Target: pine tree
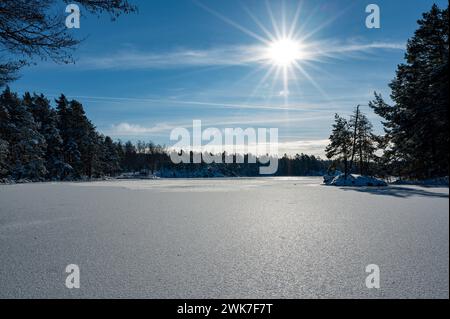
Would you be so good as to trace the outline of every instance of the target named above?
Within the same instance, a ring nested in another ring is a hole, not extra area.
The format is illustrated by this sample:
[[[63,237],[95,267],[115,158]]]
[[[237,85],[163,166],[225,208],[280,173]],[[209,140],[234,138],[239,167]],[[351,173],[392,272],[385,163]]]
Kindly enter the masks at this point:
[[[63,94],[57,101],[57,110],[59,121],[59,127],[63,141],[64,161],[69,164],[72,169],[75,178],[86,176],[90,177],[94,174],[96,165],[97,135],[95,128],[86,116],[82,105],[77,101],[73,100],[69,102]]]
[[[26,105],[33,116],[38,128],[39,133],[44,137],[46,142],[45,165],[48,172],[47,178],[60,180],[65,175],[66,165],[64,162],[63,149],[63,141],[58,128],[58,120],[56,111],[50,106],[50,101],[42,95],[35,95],[31,96],[29,93],[25,93],[23,100],[25,105]]]
[[[347,120],[341,117],[337,114],[335,114],[335,122],[333,125],[332,133],[329,138],[330,139],[330,143],[325,150],[327,158],[331,159],[334,158],[339,161],[343,162],[345,176],[348,176],[349,172],[349,166],[348,162],[351,155],[352,134],[349,127]]]
[[[124,151],[124,147],[121,141],[122,140],[118,140],[117,144],[116,142],[115,144],[116,150],[118,157],[119,166],[122,170],[123,167],[122,166],[124,159],[125,154]]]
[[[358,107],[350,118],[349,125],[350,129],[354,132],[353,140],[353,144],[354,148],[352,151],[352,157],[350,167],[350,172],[352,169],[354,157],[358,160],[359,164],[359,171],[360,175],[367,175],[369,172],[369,162],[375,159],[375,153],[377,149],[376,145],[377,140],[377,136],[373,132],[373,127],[366,115],[361,112],[358,105]]]
[[[103,175],[104,174],[111,176],[116,175],[120,170],[120,160],[116,145],[109,136],[105,136],[102,142],[102,154],[101,159]]]
[[[0,178],[6,177],[8,174],[9,170],[9,166],[7,160],[8,160],[9,150],[9,144],[7,141],[0,138]]]
[[[56,109],[58,121],[58,127],[62,141],[62,146],[63,160],[66,164],[66,168],[63,174],[62,179],[70,179],[76,177],[76,172],[74,167],[79,167],[81,160],[81,155],[76,142],[71,134],[71,130],[70,126],[71,120],[71,116],[69,106],[69,102],[63,94],[55,101],[57,105]]]
[[[38,131],[38,127],[32,115],[17,94],[11,92],[7,87],[0,96],[0,103],[6,111],[8,122],[2,125],[2,139],[8,142],[9,149],[8,152],[8,164],[11,176],[16,179],[20,179],[43,180],[47,172],[45,166],[45,152],[46,144],[45,139]]]
[[[423,15],[422,19],[418,21],[419,27],[412,38],[408,41],[404,64],[399,65],[396,74],[396,78],[389,84],[392,91],[391,98],[396,104],[392,106],[387,105],[379,94],[375,94],[375,98],[370,104],[376,113],[385,119],[384,123],[388,148],[385,157],[391,164],[401,168],[398,173],[407,177],[426,178],[437,176],[448,175],[449,167],[449,126],[448,117],[449,101],[448,88],[449,24],[448,9],[442,10],[433,4],[432,9]]]
[[[7,135],[9,130],[10,118],[9,113],[6,107],[0,102],[0,178],[7,177],[10,171],[9,162],[9,144],[7,139]]]
[[[126,171],[135,170],[136,170],[136,154],[137,154],[135,146],[130,142],[132,141],[127,141],[124,146],[123,167]]]
[[[56,62],[65,63],[73,62],[72,51],[80,43],[66,27],[64,22],[65,16],[61,14],[54,14],[60,10],[60,5],[69,3],[68,0],[59,1],[51,0],[0,0],[0,88],[18,77],[18,72],[21,67],[36,62],[36,57],[44,60],[50,59]],[[114,21],[122,13],[126,14],[134,12],[138,9],[124,0],[79,0],[74,2],[83,7],[86,12],[95,14],[108,13]]]

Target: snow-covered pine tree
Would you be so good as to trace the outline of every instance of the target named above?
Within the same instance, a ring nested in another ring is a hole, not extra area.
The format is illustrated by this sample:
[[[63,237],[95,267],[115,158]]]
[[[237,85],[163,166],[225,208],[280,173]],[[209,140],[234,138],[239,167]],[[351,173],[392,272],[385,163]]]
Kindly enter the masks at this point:
[[[71,168],[67,168],[64,162],[63,149],[63,141],[58,128],[58,119],[56,111],[51,107],[50,102],[44,95],[38,95],[34,94],[31,96],[27,91],[23,98],[25,104],[33,115],[34,119],[38,126],[39,133],[45,138],[47,147],[46,146],[45,165],[48,172],[47,179],[58,180],[62,179],[65,174],[65,170]]]
[[[19,97],[7,87],[0,96],[0,104],[5,108],[8,115],[8,122],[2,126],[2,134],[9,145],[8,158],[11,176],[15,179],[28,179],[38,181],[44,179],[47,173],[45,166],[45,153],[46,145],[45,138],[39,133],[37,125],[32,115]]]
[[[3,178],[7,176],[9,172],[8,158],[9,152],[9,144],[7,141],[0,138],[0,178]]]
[[[70,127],[69,125],[71,121],[70,115],[69,102],[63,93],[59,98],[55,100],[56,104],[57,122],[57,127],[59,131],[60,135],[62,139],[62,148],[63,160],[65,164],[65,168],[61,179],[72,179],[77,177],[75,171],[74,166],[80,166],[81,159],[81,155],[79,151],[78,146],[75,140],[71,135]]]
[[[7,109],[4,105],[0,103],[0,178],[7,177],[10,173],[9,158],[9,149],[8,136],[7,136],[10,119],[9,113]]]
[[[106,136],[103,141],[102,145],[103,149],[101,161],[103,165],[103,170],[104,174],[111,176],[117,174],[120,170],[120,160],[116,145],[110,137]]]
[[[82,104],[75,100],[69,102],[69,113],[68,132],[78,147],[81,156],[79,165],[73,166],[78,176],[83,176],[92,177],[95,170],[97,158],[97,134],[94,126],[87,117],[83,108]]]
[[[63,177],[67,179],[78,178],[83,175],[83,164],[81,158],[81,153],[79,145],[79,134],[74,134],[78,132],[77,127],[78,124],[74,118],[71,104],[63,94],[56,100],[56,108],[58,119],[58,128],[60,132],[60,135],[63,141],[63,152],[64,162],[68,164],[68,168]]]

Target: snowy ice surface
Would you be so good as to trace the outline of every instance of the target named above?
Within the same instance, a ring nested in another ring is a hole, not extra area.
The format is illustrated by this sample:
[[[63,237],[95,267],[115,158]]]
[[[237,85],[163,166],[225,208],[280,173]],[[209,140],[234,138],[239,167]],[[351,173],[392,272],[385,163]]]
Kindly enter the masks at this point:
[[[108,297],[129,298],[376,298],[449,298],[449,188],[425,188],[416,186],[360,187],[329,187],[321,185],[321,178],[240,178],[236,179],[185,179],[133,180],[72,183],[48,183],[0,185],[0,298],[104,298]],[[81,288],[69,290],[65,286],[67,264],[78,264],[81,272]],[[381,289],[367,289],[365,266],[377,263],[381,272]]]

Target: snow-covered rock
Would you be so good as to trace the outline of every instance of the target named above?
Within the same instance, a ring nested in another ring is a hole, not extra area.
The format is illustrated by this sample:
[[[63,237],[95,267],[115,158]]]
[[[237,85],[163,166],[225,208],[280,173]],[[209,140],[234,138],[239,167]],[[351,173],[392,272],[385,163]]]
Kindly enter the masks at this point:
[[[335,177],[334,177],[332,181],[328,183],[326,183],[327,185],[338,186],[358,186],[356,187],[365,186],[373,186],[378,187],[387,186],[387,183],[383,180],[368,176],[354,175],[349,174],[346,178],[344,173],[339,175]]]
[[[329,172],[325,175],[323,177],[324,184],[328,185],[332,182],[334,178],[342,174],[342,172],[338,170],[333,171],[335,172]]]

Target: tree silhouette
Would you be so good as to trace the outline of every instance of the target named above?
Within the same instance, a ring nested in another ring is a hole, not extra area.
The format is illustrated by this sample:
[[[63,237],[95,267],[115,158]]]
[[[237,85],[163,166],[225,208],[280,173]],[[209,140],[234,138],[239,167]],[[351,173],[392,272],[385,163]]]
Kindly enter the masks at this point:
[[[55,14],[54,6],[60,3],[77,3],[88,11],[94,14],[108,13],[113,20],[123,13],[135,12],[137,8],[125,0],[81,0],[77,1],[59,0],[1,0],[0,5],[0,52],[4,52],[0,59],[0,87],[17,78],[19,69],[32,62],[34,58],[43,59],[50,59],[58,63],[73,63],[73,52],[80,40],[75,38],[68,30],[65,25],[65,17],[63,13]]]
[[[412,38],[407,43],[406,62],[398,66],[395,79],[389,84],[392,91],[391,98],[396,104],[392,106],[385,103],[380,95],[375,94],[375,99],[369,104],[378,115],[384,118],[383,122],[386,134],[386,142],[385,159],[397,167],[396,173],[407,177],[420,178],[427,178],[439,176],[448,176],[449,168],[449,101],[448,88],[449,24],[448,9],[441,10],[434,4],[430,11],[423,14],[423,18],[418,21],[419,27]]]

